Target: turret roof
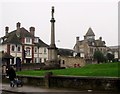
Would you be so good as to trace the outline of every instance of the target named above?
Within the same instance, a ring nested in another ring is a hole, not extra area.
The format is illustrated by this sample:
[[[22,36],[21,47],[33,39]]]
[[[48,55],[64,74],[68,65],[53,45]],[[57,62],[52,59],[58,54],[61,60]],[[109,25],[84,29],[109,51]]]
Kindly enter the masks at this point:
[[[85,36],[95,36],[95,35],[92,29],[90,28],[92,27],[90,27],[87,32]]]

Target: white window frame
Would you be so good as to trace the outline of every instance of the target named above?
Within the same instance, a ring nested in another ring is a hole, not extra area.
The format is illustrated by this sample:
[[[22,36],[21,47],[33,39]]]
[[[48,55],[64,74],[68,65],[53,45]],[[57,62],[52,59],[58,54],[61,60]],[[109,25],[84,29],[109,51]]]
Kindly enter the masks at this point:
[[[25,40],[26,44],[32,44],[32,38],[28,37],[26,37]]]
[[[34,38],[34,42],[37,43],[38,43],[39,38],[35,37],[37,38]]]
[[[38,51],[37,47],[34,48],[34,53],[37,53]]]
[[[19,52],[21,52],[21,47],[19,46],[18,45],[17,50]],[[19,51],[18,49],[19,47],[20,49]]]

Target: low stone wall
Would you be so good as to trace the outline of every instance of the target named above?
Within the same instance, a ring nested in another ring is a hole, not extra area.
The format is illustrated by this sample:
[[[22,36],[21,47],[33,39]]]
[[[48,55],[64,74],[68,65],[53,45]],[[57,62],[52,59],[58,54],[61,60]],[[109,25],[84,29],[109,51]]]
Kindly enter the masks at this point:
[[[120,85],[120,78],[112,77],[104,77],[106,78],[100,77],[84,77],[68,76],[52,76],[52,73],[48,73],[44,76],[39,77],[23,76],[18,76],[19,79],[22,80],[25,85],[40,86],[48,88],[67,88],[81,90],[86,90],[101,91],[112,91],[116,92],[119,91]],[[8,82],[8,78],[7,80],[4,76],[3,78],[3,82]]]
[[[50,87],[57,87],[68,88],[72,88],[82,90],[86,90],[101,91],[118,91],[120,87],[120,79],[116,78],[108,78],[92,77],[77,77],[73,76],[75,77],[71,76],[72,77],[64,76],[52,76],[50,79]]]

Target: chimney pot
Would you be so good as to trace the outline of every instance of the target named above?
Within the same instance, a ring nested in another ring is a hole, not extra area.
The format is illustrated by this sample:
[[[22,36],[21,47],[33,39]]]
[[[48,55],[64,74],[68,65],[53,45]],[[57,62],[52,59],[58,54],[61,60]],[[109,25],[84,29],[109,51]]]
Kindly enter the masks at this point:
[[[5,33],[7,36],[9,29],[9,27],[7,25],[5,28]]]
[[[76,37],[76,41],[79,41],[79,37]]]
[[[99,38],[102,42],[102,37],[100,37]]]
[[[35,28],[34,27],[30,27],[30,31],[35,31]]]
[[[9,27],[7,25],[5,28],[5,31],[9,31]]]
[[[19,27],[20,27],[21,23],[19,21],[16,26]]]

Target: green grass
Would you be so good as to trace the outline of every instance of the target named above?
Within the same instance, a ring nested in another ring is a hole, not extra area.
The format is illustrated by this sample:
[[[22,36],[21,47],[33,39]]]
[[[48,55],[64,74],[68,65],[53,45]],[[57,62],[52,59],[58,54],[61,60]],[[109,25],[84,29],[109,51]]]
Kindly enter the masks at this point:
[[[18,72],[17,73],[18,75],[22,75],[37,76],[44,76],[46,72],[53,72],[53,75],[61,75],[76,76],[92,76],[107,77],[105,76],[110,77],[120,77],[120,72],[118,64],[120,65],[120,63],[105,63],[101,64],[93,64],[87,65],[81,68],[70,68],[66,69],[52,70],[29,70]]]

